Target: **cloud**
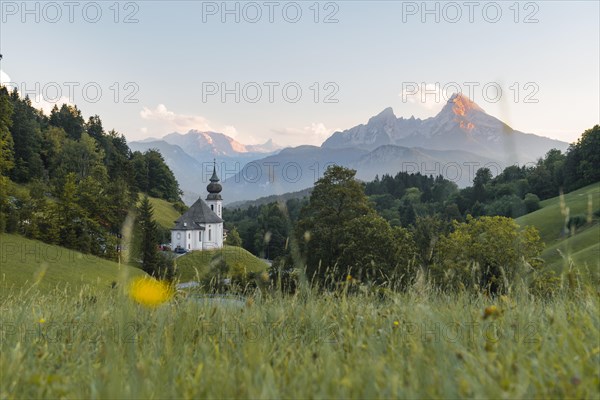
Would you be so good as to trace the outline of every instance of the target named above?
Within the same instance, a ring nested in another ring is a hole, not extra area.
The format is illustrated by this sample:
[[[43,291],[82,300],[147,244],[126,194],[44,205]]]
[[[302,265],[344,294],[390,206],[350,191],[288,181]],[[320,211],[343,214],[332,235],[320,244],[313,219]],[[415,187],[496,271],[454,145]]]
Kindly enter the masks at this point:
[[[33,107],[37,109],[42,109],[46,115],[50,114],[52,108],[56,105],[60,107],[63,104],[73,105],[69,98],[62,95],[56,98],[45,99],[40,92],[33,94],[29,96]],[[12,82],[10,76],[6,73],[0,69],[0,84],[5,84],[12,83],[12,85],[8,85],[7,88],[10,92],[16,87],[18,92],[21,93],[19,86],[16,82]]]
[[[0,85],[10,82],[11,82],[11,79],[8,74],[7,75],[4,71],[0,70]]]
[[[300,145],[305,144],[316,145],[320,145],[334,132],[342,129],[331,129],[326,127],[324,123],[320,122],[314,122],[309,125],[302,128],[285,128],[272,130],[277,135],[286,138],[282,140],[278,138],[278,140],[290,145]]]
[[[37,109],[42,109],[46,115],[49,115],[51,111],[55,105],[60,108],[64,104],[73,106],[74,104],[70,102],[69,98],[62,96],[57,99],[52,99],[52,101],[48,101],[40,95],[37,95],[31,98],[32,106]]]
[[[235,139],[238,135],[238,131],[237,130],[234,126],[228,125],[222,129],[222,133]]]
[[[168,110],[164,104],[159,104],[154,110],[144,107],[140,114],[142,119],[150,121],[154,121],[157,129],[164,129],[163,134],[168,133],[169,130],[173,131],[173,130],[184,133],[192,129],[203,131],[211,131],[212,129],[205,117],[194,115],[178,114],[172,111]]]
[[[146,137],[150,134],[157,137],[161,137],[174,131],[182,133],[186,133],[191,130],[206,131],[210,131],[222,133],[235,139],[243,135],[238,131],[235,126],[229,125],[214,125],[205,117],[198,115],[194,115],[180,114],[170,110],[163,104],[158,104],[153,110],[145,106],[139,114],[142,119],[152,123],[140,128],[140,132]],[[254,137],[250,135],[244,135],[244,144],[255,141]]]

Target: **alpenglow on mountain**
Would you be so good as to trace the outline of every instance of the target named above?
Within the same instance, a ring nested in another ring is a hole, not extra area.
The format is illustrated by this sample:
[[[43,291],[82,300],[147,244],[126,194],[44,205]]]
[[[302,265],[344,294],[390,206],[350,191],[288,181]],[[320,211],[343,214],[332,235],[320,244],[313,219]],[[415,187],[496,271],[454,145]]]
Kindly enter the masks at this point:
[[[418,172],[428,175],[442,175],[462,187],[471,185],[476,169],[487,166],[495,173],[510,165],[534,162],[554,148],[564,151],[569,147],[567,143],[515,130],[500,120],[490,115],[464,95],[453,95],[436,116],[422,120],[417,118],[397,118],[391,108],[387,108],[364,124],[333,134],[320,146],[300,146],[281,150],[270,141],[262,145],[254,146],[244,145],[222,133],[193,131],[184,134],[172,133],[159,140],[130,143],[131,149],[143,151],[150,148],[158,148],[180,183],[186,202],[191,203],[206,184],[208,166],[212,172],[213,158],[217,158],[217,167],[222,174],[228,201],[253,200],[261,197],[299,191],[313,186],[328,165],[337,164],[357,170],[357,178],[367,181],[374,179],[375,175]]]
[[[487,113],[467,97],[461,94],[454,94],[443,108],[436,116],[422,120],[417,118],[397,118],[392,109],[388,108],[370,119],[366,125],[360,125],[341,132],[336,132],[322,144],[322,148],[337,148],[358,147],[373,150],[383,145],[396,145],[406,147],[418,147],[434,150],[462,150],[506,163],[522,163],[531,162],[544,155],[549,149],[556,148],[564,151],[568,147],[567,143],[515,130],[503,122]]]

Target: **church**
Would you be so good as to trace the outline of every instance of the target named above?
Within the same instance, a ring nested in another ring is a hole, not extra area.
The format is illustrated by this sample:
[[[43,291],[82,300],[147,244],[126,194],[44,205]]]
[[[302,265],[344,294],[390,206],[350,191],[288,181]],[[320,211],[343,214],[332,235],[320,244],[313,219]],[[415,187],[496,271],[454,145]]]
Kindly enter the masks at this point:
[[[187,251],[215,249],[222,248],[223,246],[224,233],[222,215],[222,199],[221,195],[222,187],[219,181],[216,170],[216,162],[215,160],[213,172],[210,182],[207,187],[208,195],[205,201],[200,198],[180,217],[175,221],[175,225],[171,232],[171,244],[173,249],[181,248]]]

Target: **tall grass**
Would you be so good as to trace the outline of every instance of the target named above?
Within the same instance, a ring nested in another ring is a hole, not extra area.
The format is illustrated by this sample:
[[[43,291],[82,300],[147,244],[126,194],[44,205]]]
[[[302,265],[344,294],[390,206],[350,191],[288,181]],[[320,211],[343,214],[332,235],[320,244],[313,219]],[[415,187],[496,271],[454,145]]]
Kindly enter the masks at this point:
[[[586,290],[574,295],[560,293],[551,300],[536,299],[524,292],[493,300],[482,295],[444,294],[420,282],[403,293],[316,293],[306,286],[292,296],[256,291],[243,305],[200,301],[193,296],[179,295],[157,308],[146,308],[131,301],[124,286],[99,293],[85,286],[77,295],[59,291],[48,293],[24,292],[6,297],[1,304],[0,398],[216,398],[235,397],[258,398],[448,398],[547,398],[551,397],[598,398],[600,391],[599,296]]]

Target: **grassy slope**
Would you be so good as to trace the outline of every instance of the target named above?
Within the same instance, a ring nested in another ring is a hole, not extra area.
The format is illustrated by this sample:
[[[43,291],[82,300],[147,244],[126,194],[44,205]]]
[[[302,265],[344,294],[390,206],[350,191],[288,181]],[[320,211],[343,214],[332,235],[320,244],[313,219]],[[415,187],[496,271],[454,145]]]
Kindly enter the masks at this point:
[[[560,196],[541,202],[542,209],[516,219],[521,226],[530,225],[537,227],[543,240],[546,244],[546,248],[542,255],[548,266],[554,269],[561,269],[565,264],[565,260],[561,254],[570,259],[577,265],[595,271],[600,270],[600,226],[596,220],[589,226],[581,228],[574,236],[566,238],[560,236],[565,224],[565,217],[561,214]],[[600,208],[600,184],[596,183],[564,195],[565,206],[569,208],[569,212],[571,216],[578,214],[588,215],[588,201],[592,201],[592,212]]]
[[[85,285],[89,285],[93,287],[109,288],[113,281],[121,282],[129,278],[146,275],[142,270],[128,266],[120,266],[116,263],[89,255],[85,255],[72,250],[28,239],[15,235],[1,234],[0,239],[0,298],[7,296],[11,291],[31,287],[36,280],[41,277],[37,287],[41,292],[48,292],[57,287],[61,288],[68,287],[77,289]]]
[[[259,259],[243,248],[230,246],[226,246],[221,250],[195,251],[178,258],[177,261],[178,277],[183,282],[193,280],[202,279],[211,267],[220,256],[224,257],[231,270],[254,272],[264,271],[268,267],[266,263]]]
[[[165,228],[169,229],[174,226],[174,222],[181,214],[174,208],[172,204],[165,200],[151,197],[149,197],[150,202],[154,210],[154,218],[158,224]],[[140,200],[144,196],[140,193]]]

